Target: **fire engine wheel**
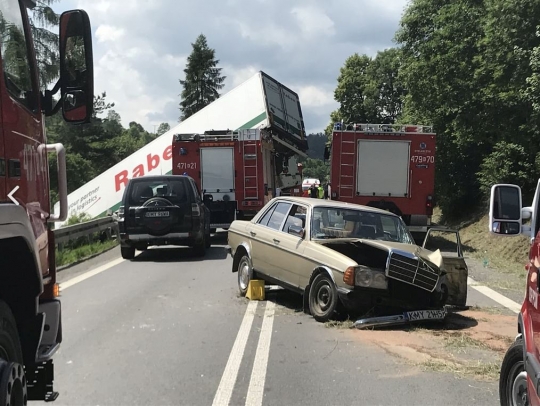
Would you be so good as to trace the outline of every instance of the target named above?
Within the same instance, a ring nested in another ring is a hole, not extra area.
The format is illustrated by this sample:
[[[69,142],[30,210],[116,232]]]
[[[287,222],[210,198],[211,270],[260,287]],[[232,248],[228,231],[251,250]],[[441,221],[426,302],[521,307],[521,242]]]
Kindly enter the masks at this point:
[[[332,280],[326,275],[321,273],[315,277],[309,291],[308,302],[311,315],[319,322],[325,322],[332,319],[335,315],[338,308],[339,300],[337,290]]]
[[[4,302],[0,301],[0,324],[3,328],[0,331],[0,406],[21,406],[27,404],[27,390],[26,379],[22,362],[22,353],[17,331],[16,324],[12,313],[9,307]]]
[[[523,340],[520,338],[514,342],[510,348],[506,352],[501,368],[499,384],[499,391],[501,406],[528,406],[527,379],[527,375],[524,369],[523,348]]]

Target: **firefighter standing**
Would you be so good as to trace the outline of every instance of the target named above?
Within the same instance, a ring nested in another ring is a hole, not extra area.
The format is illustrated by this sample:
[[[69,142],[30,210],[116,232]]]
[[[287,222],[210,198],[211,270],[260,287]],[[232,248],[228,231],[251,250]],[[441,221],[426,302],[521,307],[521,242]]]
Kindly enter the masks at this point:
[[[320,199],[324,199],[324,187],[323,189],[322,185],[318,184],[317,187],[317,197]]]
[[[316,183],[312,184],[309,190],[309,196],[312,198],[317,198],[318,196],[318,189]]]

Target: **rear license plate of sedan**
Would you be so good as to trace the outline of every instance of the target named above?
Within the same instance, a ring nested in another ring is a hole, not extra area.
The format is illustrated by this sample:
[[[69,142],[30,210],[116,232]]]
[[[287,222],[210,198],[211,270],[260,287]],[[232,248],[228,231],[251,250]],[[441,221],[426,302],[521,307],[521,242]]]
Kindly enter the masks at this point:
[[[169,217],[169,211],[159,211],[155,212],[148,212],[146,213],[146,217]]]
[[[406,312],[405,314],[408,320],[412,322],[414,321],[433,320],[442,320],[446,317],[447,313],[445,309],[439,310],[423,310]]]

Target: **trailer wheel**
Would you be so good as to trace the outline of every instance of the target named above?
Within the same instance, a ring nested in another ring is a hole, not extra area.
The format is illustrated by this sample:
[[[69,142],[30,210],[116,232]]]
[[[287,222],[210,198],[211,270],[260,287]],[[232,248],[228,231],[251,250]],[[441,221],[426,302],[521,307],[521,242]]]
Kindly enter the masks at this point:
[[[27,385],[26,378],[24,373],[22,352],[15,321],[12,312],[5,302],[0,301],[0,339],[0,406],[23,406],[27,405]]]
[[[500,373],[499,388],[500,406],[524,406],[528,405],[527,381],[527,375],[524,368],[523,351],[523,339],[517,339],[507,351],[503,360]]]

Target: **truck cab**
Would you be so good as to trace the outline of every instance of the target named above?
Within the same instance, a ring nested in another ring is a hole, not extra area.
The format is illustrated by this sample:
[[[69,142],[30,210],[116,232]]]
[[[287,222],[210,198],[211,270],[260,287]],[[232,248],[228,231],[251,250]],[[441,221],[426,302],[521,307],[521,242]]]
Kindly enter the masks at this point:
[[[523,207],[521,190],[519,186],[510,184],[498,184],[493,186],[491,190],[489,218],[489,232],[494,235],[502,237],[515,237],[521,235],[529,237],[530,248],[529,253],[529,259],[525,267],[527,274],[527,283],[524,301],[517,321],[518,333],[516,339],[505,355],[501,369],[499,387],[501,405],[521,405],[540,406],[540,310],[538,306],[538,298],[540,291],[539,275],[540,269],[540,179],[531,206]]]
[[[61,144],[48,144],[45,132],[45,118],[61,110],[65,121],[76,124],[87,122],[91,118],[93,103],[93,82],[91,32],[88,15],[82,10],[67,11],[61,15],[59,27],[60,77],[52,90],[40,91],[38,65],[27,10],[36,6],[32,0],[3,0],[0,4],[2,38],[0,46],[0,68],[3,74],[0,80],[0,405],[23,405],[28,400],[54,401],[59,394],[53,390],[53,356],[62,342],[61,306],[56,278],[54,235],[51,226],[54,222],[66,220],[67,212],[67,191],[65,149]],[[57,155],[60,210],[55,216],[51,211],[48,154]],[[57,102],[53,97],[59,90],[61,94]]]

